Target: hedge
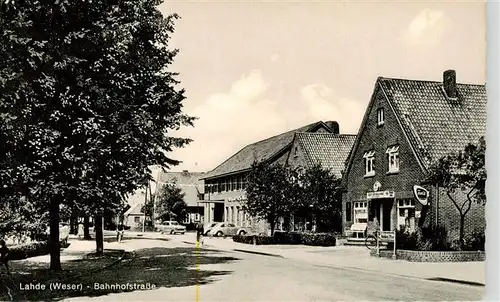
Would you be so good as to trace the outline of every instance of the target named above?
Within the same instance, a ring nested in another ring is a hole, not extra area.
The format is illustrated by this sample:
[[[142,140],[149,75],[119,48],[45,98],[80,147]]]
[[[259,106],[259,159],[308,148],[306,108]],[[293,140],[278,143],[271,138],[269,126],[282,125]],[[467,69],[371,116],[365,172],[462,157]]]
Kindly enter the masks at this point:
[[[46,242],[34,242],[15,246],[9,248],[9,260],[20,260],[28,258],[33,257],[49,254],[48,243]]]
[[[273,236],[264,236],[260,235],[256,236],[250,235],[239,235],[233,236],[233,241],[236,242],[248,244],[253,244],[254,236],[257,245],[276,244],[289,245],[300,245],[298,244],[313,246],[336,246],[336,237],[334,234],[326,233],[309,233],[287,232],[275,232]]]

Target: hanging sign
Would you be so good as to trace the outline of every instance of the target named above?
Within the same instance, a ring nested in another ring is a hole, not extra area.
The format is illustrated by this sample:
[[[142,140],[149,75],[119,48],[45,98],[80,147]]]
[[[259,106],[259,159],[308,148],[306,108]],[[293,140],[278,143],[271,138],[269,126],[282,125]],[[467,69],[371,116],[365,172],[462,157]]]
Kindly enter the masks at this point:
[[[424,188],[420,186],[416,185],[413,188],[414,195],[417,200],[424,206],[428,204],[429,192]]]

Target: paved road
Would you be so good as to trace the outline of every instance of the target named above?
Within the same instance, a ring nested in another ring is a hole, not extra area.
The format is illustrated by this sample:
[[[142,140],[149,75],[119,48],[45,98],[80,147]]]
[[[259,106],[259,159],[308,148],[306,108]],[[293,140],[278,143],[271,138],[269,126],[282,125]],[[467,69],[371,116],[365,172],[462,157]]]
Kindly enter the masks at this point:
[[[346,301],[362,300],[379,301],[397,300],[410,301],[420,300],[429,301],[459,300],[464,301],[481,300],[484,292],[484,287],[479,287],[442,282],[391,276],[377,273],[349,269],[315,266],[304,262],[274,257],[236,252],[214,252],[213,255],[218,257],[227,256],[238,258],[239,260],[218,264],[203,265],[198,268],[202,270],[229,271],[226,275],[211,277],[214,282],[202,285],[194,286],[162,288],[149,291],[137,291],[96,297],[92,300],[107,301],[113,300],[128,301],[337,301],[341,300]],[[172,242],[166,243],[155,241],[142,241],[140,245],[149,244],[172,246]],[[88,298],[79,298],[72,301],[87,301]]]

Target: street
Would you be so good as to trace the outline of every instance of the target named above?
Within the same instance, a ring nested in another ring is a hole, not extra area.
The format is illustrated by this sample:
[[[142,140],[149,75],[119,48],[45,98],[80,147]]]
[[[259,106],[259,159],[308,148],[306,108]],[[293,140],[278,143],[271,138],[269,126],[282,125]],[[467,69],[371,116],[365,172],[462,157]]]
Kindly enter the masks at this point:
[[[136,301],[289,301],[390,300],[408,301],[423,300],[427,301],[460,300],[481,300],[484,292],[484,287],[473,286],[403,277],[358,270],[311,264],[307,262],[270,256],[230,251],[221,251],[205,249],[195,249],[193,245],[183,243],[184,236],[173,237],[173,241],[168,242],[153,240],[130,240],[122,244],[123,248],[132,249],[140,248],[132,262],[143,261],[131,265],[144,271],[159,270],[160,261],[166,261],[163,265],[175,265],[179,271],[184,270],[181,264],[191,263],[195,265],[186,269],[195,271],[193,275],[179,274],[170,271],[165,273],[170,276],[166,279],[161,275],[147,274],[137,277],[137,273],[128,273],[126,268],[118,267],[114,269],[127,277],[122,278],[117,282],[130,282],[157,283],[158,288],[153,290],[112,293],[99,295],[92,293],[93,298],[80,296],[69,301],[105,300]],[[181,261],[168,256],[175,256],[170,253],[177,250],[177,257],[195,257],[194,261]],[[174,280],[176,276],[186,278],[190,280]],[[108,277],[104,277],[94,282],[103,282]],[[161,255],[167,250],[171,255]],[[191,255],[189,249],[194,251]]]

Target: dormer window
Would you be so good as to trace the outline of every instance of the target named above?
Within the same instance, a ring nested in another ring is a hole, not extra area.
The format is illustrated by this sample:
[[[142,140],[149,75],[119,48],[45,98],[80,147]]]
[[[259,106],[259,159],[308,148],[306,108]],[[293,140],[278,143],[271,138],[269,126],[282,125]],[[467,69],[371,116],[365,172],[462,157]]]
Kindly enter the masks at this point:
[[[385,120],[384,113],[384,108],[379,108],[377,111],[377,126],[379,126],[383,125]]]
[[[399,172],[399,146],[395,145],[390,147],[386,150],[386,153],[388,157],[388,172],[391,173],[395,173]]]
[[[295,146],[294,151],[294,158],[298,157],[298,148],[299,147]]]
[[[365,177],[372,176],[376,175],[375,174],[374,166],[375,152],[374,150],[366,152],[365,152],[364,156],[365,168]]]

